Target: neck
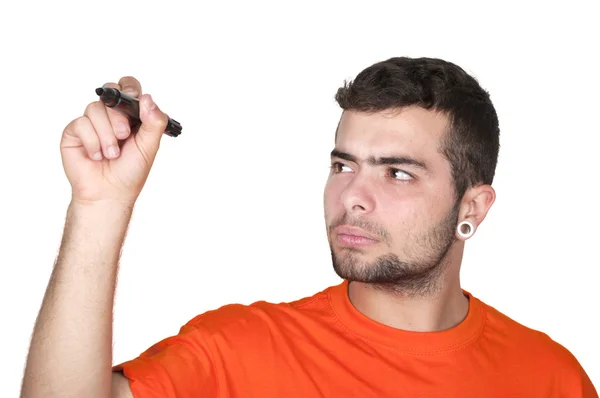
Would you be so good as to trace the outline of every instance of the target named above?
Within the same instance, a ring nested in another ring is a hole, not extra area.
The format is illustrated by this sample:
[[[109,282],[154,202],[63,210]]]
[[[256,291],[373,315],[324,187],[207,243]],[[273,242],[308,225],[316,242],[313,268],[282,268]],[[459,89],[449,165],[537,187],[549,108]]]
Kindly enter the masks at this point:
[[[383,289],[373,284],[358,282],[350,282],[348,290],[349,299],[355,308],[364,315],[379,323],[395,328],[408,331],[425,332],[441,331],[452,328],[464,320],[467,315],[469,307],[469,300],[464,294],[460,285],[459,271],[460,265],[460,254],[457,258],[455,253],[454,259],[448,257],[449,263],[437,277],[435,282],[436,288],[428,290],[428,294],[403,294],[401,289]]]

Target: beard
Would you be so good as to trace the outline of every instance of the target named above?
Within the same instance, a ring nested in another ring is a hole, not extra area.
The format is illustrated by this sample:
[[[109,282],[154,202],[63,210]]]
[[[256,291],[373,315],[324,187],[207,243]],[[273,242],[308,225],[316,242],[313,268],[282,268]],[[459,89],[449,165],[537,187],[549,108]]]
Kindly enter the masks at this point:
[[[445,268],[447,255],[455,240],[455,229],[458,218],[458,206],[454,206],[450,212],[440,221],[426,230],[413,233],[407,233],[405,241],[404,259],[392,252],[382,255],[371,261],[365,261],[362,257],[363,248],[343,248],[336,253],[331,242],[332,231],[336,226],[344,224],[359,227],[373,234],[381,239],[381,243],[391,247],[390,234],[382,228],[365,220],[352,220],[346,213],[339,218],[333,221],[329,227],[330,245],[333,267],[338,276],[349,281],[367,283],[378,289],[406,296],[429,296],[438,290],[441,277]]]

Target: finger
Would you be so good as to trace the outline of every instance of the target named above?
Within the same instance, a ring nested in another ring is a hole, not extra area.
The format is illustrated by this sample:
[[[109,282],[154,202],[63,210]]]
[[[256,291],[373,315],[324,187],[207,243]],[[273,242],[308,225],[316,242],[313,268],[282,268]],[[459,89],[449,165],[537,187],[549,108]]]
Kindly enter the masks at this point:
[[[99,138],[90,120],[87,116],[82,116],[74,120],[66,126],[64,132],[63,147],[73,147],[82,145],[87,156],[93,160],[99,160],[103,159],[100,142]]]
[[[120,79],[118,83],[122,91],[137,98],[142,95],[142,90],[140,82],[132,76],[125,76]]]
[[[123,140],[127,138],[131,133],[131,129],[130,122],[126,115],[121,112],[107,106],[106,111],[115,135],[119,140]],[[105,88],[107,87],[122,90],[119,84],[113,83],[107,83],[102,86]]]
[[[111,159],[117,158],[120,153],[119,145],[105,106],[102,102],[98,101],[89,104],[83,114],[89,118],[98,136],[104,157]]]
[[[101,87],[106,88],[114,88],[120,90],[122,90],[121,86],[119,84],[111,82],[107,82],[109,83],[106,83]]]
[[[168,120],[168,116],[159,109],[149,94],[143,94],[140,98],[140,118],[142,123],[137,134],[142,142],[148,155],[154,156],[159,147],[160,141],[166,128]]]

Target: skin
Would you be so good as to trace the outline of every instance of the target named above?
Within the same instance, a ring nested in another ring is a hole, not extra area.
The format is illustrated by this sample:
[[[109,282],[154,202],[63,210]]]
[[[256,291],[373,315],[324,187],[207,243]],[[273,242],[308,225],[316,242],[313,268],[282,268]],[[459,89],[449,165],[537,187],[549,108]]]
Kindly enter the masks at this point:
[[[453,327],[464,319],[468,311],[468,300],[462,292],[459,275],[465,241],[457,233],[456,228],[459,221],[470,220],[476,228],[484,219],[495,198],[495,192],[490,185],[479,185],[468,190],[460,201],[456,200],[450,164],[439,150],[448,122],[446,115],[415,107],[400,110],[366,113],[345,110],[340,121],[334,150],[331,157],[332,167],[324,192],[324,212],[334,269],[340,277],[349,280],[349,297],[354,306],[365,315],[385,325],[409,331],[439,331]],[[353,236],[364,236],[371,239],[362,239],[359,246]],[[370,159],[389,158],[383,162],[374,162]]]
[[[136,134],[131,134],[125,116],[96,101],[87,105],[83,116],[71,121],[63,131],[60,147],[64,170],[72,188],[72,198],[68,208],[62,242],[34,329],[24,374],[21,398],[54,397],[96,397],[131,398],[132,394],[127,380],[120,374],[112,372],[112,318],[119,256],[136,200],[145,183],[159,147],[168,118],[153,102],[149,94],[142,95],[140,83],[132,77],[124,77],[117,83],[107,84],[140,98],[140,116],[142,124]],[[120,148],[117,153],[110,152],[111,145]]]
[[[452,208],[452,187],[448,165],[434,149],[441,136],[445,119],[415,108],[393,116],[383,113],[368,115],[344,111],[335,148],[356,157],[355,163],[344,160],[344,167],[332,169],[325,191],[325,218],[330,229],[328,234],[337,273],[353,277],[349,292],[351,300],[359,311],[384,324],[411,330],[438,330],[456,323],[464,317],[468,304],[460,290],[458,274],[463,247],[460,240],[444,246],[450,234],[448,213]],[[87,105],[83,116],[71,121],[64,129],[60,145],[64,170],[72,188],[72,198],[68,207],[62,242],[34,329],[24,375],[21,398],[84,397],[129,398],[133,396],[126,377],[112,371],[112,317],[119,258],[135,203],[144,185],[156,156],[168,118],[142,90],[139,82],[133,77],[124,77],[117,83],[106,84],[140,98],[142,125],[135,134],[128,130],[126,117],[96,101]],[[494,199],[492,187],[482,186],[469,190],[458,207],[458,217],[480,224]],[[370,165],[363,160],[370,156],[385,156],[400,154],[425,161],[430,171],[426,173],[413,166],[404,168],[416,179],[398,183],[399,173],[390,178],[387,167]],[[364,227],[376,237],[377,243],[357,249],[340,240],[339,222]],[[404,274],[394,275],[393,283],[383,280],[380,273],[369,273],[379,278],[375,283],[364,278],[380,256],[397,259]],[[443,267],[435,261],[445,252]],[[110,150],[114,145],[120,149],[116,154]]]

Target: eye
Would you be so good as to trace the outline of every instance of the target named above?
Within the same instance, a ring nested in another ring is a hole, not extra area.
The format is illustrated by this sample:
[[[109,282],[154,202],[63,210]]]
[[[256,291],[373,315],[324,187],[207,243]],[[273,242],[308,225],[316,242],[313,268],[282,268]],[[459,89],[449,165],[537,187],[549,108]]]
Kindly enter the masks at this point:
[[[331,170],[335,173],[340,173],[344,172],[344,167],[346,172],[351,171],[352,171],[348,166],[343,164],[339,162],[332,162],[331,166]]]
[[[389,173],[391,177],[400,181],[408,181],[414,179],[414,177],[408,173],[402,170],[398,169],[390,168]]]

